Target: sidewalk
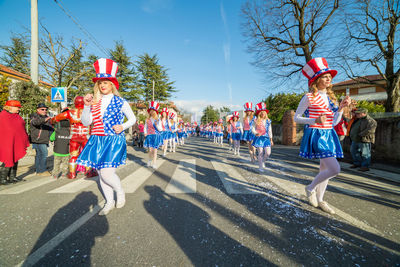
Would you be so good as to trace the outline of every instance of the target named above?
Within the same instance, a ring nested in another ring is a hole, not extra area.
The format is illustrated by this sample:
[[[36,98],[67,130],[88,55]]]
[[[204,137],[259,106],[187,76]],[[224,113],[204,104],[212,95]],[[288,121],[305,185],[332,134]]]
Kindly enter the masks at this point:
[[[352,164],[350,159],[346,158],[339,162],[342,170],[344,170],[360,175],[364,175],[369,177],[373,179],[382,179],[396,183],[400,183],[400,167],[388,164],[378,163],[372,163],[372,166],[370,167],[370,171],[364,172],[359,171],[356,169],[349,168]],[[299,146],[293,146],[275,145],[272,149],[272,154],[275,152],[295,157],[298,157]],[[311,161],[318,162],[317,158],[315,160],[309,160]],[[299,157],[299,159],[303,159]]]

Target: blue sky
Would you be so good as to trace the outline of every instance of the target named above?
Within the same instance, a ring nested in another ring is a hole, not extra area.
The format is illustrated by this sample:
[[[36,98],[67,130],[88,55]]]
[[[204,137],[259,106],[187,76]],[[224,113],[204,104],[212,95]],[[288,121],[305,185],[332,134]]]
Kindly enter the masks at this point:
[[[240,9],[245,0],[136,0],[132,1],[116,0],[111,1],[99,0],[61,0],[60,2],[105,48],[112,49],[116,40],[122,40],[130,55],[134,59],[143,53],[158,54],[159,63],[169,69],[169,74],[178,91],[171,100],[177,103],[178,107],[182,107],[191,112],[201,112],[206,105],[227,106],[239,110],[246,101],[259,102],[269,94],[264,87],[265,77],[250,65],[251,55],[247,53],[240,25],[243,19],[240,15]],[[53,0],[38,0],[39,18],[52,33],[63,35],[66,42],[76,37],[87,41],[86,52],[95,54],[101,57],[105,56],[73,22]],[[22,32],[24,27],[30,28],[30,0],[0,0],[0,10],[2,10],[0,18],[0,45],[10,44],[10,32]],[[304,87],[308,86],[304,79]]]

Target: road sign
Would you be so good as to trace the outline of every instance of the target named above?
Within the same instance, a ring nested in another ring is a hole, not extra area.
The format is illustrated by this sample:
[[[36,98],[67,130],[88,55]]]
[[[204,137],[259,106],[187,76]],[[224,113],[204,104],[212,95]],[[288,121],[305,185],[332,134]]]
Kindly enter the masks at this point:
[[[57,103],[60,102],[65,102],[66,100],[66,88],[64,87],[54,87],[52,88],[51,89],[51,102]]]

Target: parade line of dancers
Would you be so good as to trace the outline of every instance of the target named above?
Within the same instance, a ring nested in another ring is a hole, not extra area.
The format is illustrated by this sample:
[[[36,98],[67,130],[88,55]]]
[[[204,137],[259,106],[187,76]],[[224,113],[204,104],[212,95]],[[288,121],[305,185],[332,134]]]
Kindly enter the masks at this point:
[[[100,185],[105,197],[106,202],[99,215],[107,215],[114,207],[121,208],[125,205],[125,194],[116,170],[121,165],[126,163],[126,143],[124,132],[136,122],[136,118],[126,100],[121,97],[118,90],[119,86],[116,76],[118,68],[117,63],[109,59],[102,58],[95,62],[96,77],[93,78],[94,86],[93,94],[87,94],[84,98],[84,106],[82,114],[82,124],[92,127],[90,138],[75,163],[81,168],[93,168],[98,172]],[[152,169],[157,167],[157,153],[160,148],[165,157],[167,152],[176,152],[176,145],[184,145],[185,139],[194,134],[198,134],[213,141],[217,146],[223,146],[224,132],[228,135],[229,148],[234,155],[240,156],[240,143],[245,142],[248,148],[251,162],[258,164],[259,173],[265,173],[265,163],[271,154],[271,148],[273,141],[271,122],[268,116],[269,111],[264,102],[257,103],[253,110],[253,104],[249,102],[244,104],[245,114],[242,122],[237,111],[228,116],[225,121],[221,118],[215,122],[211,122],[205,125],[189,124],[180,120],[176,121],[176,114],[170,112],[165,107],[159,112],[159,104],[153,101],[149,103],[148,114],[144,127],[145,137],[144,145],[148,150],[148,159],[147,166]],[[302,71],[308,80],[309,91],[303,97],[296,111],[294,119],[297,123],[305,124],[299,155],[304,158],[320,158],[320,167],[319,172],[310,184],[305,187],[305,193],[311,205],[331,214],[336,213],[323,199],[329,179],[339,174],[340,166],[336,158],[343,157],[343,151],[338,137],[333,128],[340,120],[342,116],[342,109],[350,104],[349,97],[344,98],[339,105],[332,91],[332,79],[338,72],[329,68],[325,58],[316,58],[311,60],[304,66]]]

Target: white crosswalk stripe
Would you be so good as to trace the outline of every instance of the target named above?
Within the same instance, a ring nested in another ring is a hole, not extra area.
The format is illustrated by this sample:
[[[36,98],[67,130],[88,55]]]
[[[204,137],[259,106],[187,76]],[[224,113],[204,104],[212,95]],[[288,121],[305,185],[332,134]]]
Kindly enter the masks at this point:
[[[122,185],[122,186],[126,194],[127,193],[134,193],[155,171],[153,168],[145,167],[147,166],[142,166],[134,172],[121,181]],[[157,161],[157,164],[158,168],[163,164],[165,160],[161,159]]]
[[[181,160],[179,164],[175,170],[168,185],[165,190],[166,193],[196,193],[196,159],[185,159]]]
[[[36,179],[30,182],[26,182],[15,186],[11,188],[5,189],[0,191],[0,195],[18,194],[34,189],[47,184],[55,182],[56,180],[49,177],[44,177],[42,178]]]
[[[79,179],[60,187],[55,189],[48,192],[46,193],[75,193],[79,192],[92,185],[97,183],[98,179],[98,176],[88,179]]]
[[[253,186],[249,185],[246,179],[244,179],[240,173],[236,171],[233,167],[225,163],[215,161],[211,161],[212,164],[218,175],[226,190],[230,194],[256,194],[258,190]]]

